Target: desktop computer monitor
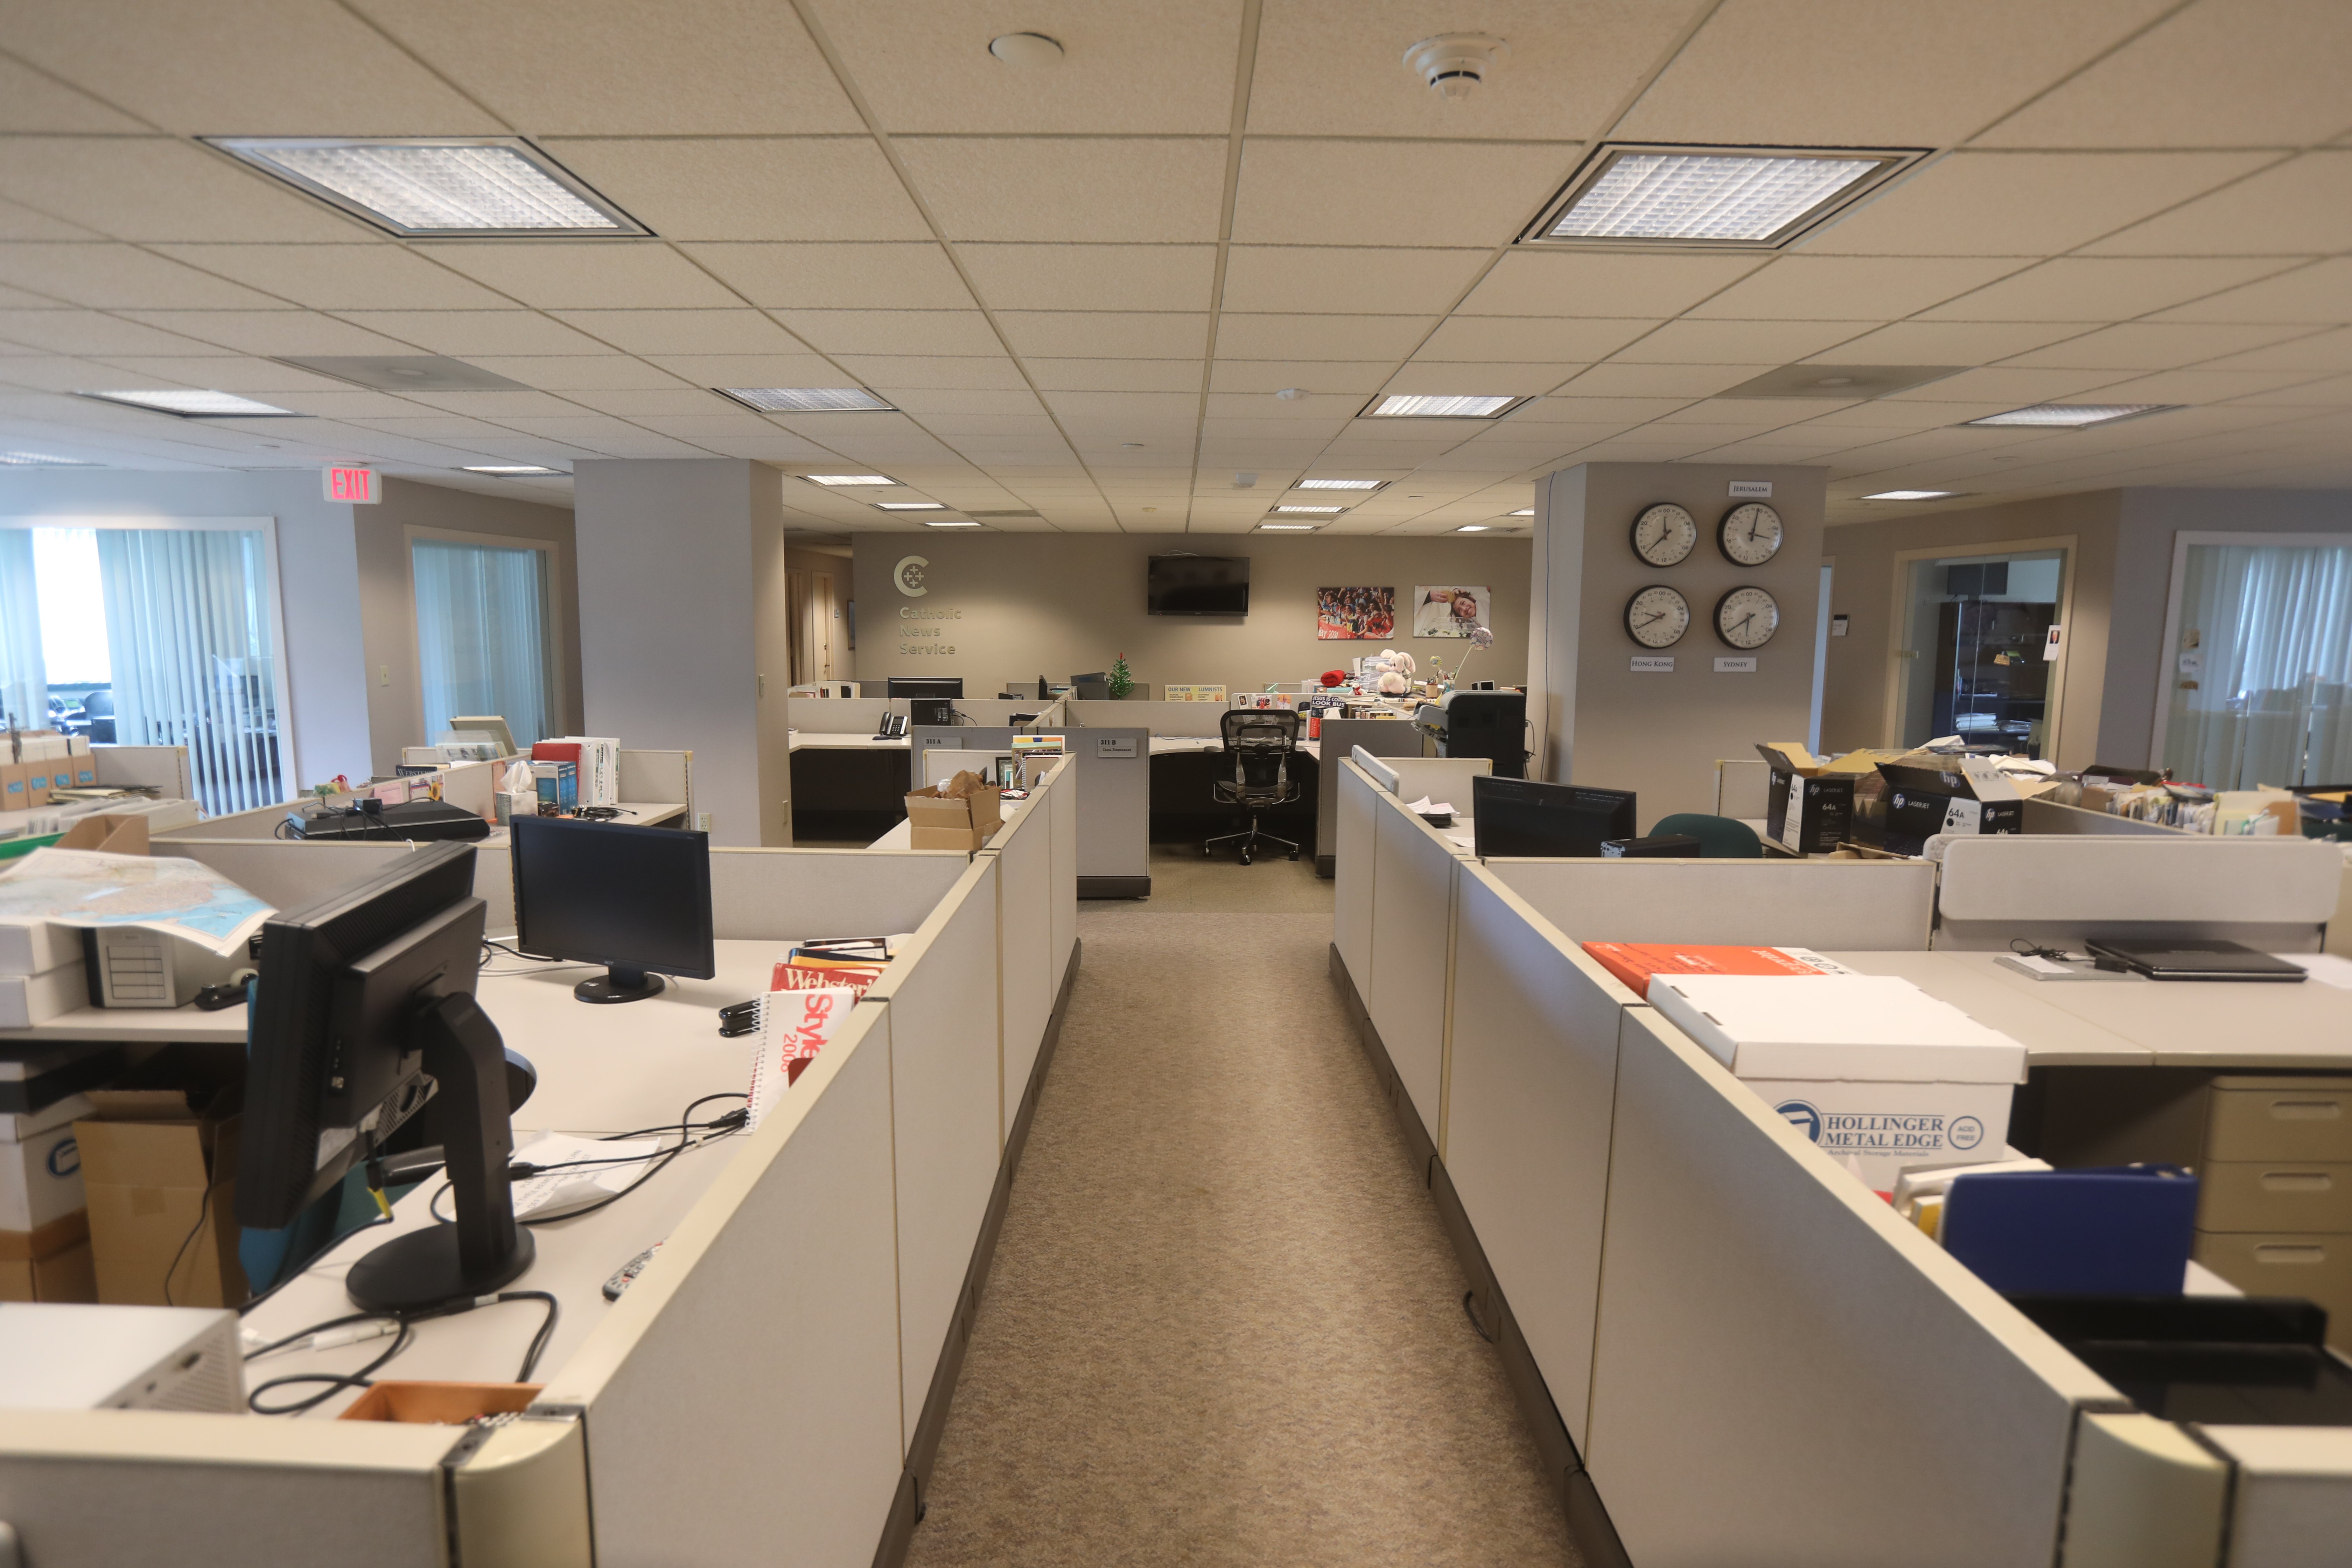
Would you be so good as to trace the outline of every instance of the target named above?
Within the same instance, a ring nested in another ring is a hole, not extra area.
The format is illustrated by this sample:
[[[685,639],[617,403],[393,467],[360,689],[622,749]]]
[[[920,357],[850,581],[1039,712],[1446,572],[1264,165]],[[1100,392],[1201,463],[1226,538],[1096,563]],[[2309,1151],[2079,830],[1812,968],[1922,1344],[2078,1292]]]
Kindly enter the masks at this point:
[[[522,816],[512,823],[511,851],[518,948],[527,954],[607,964],[608,973],[576,984],[573,994],[583,1002],[604,1004],[643,1000],[664,990],[663,973],[705,979],[716,973],[707,833],[562,818]]]
[[[280,1229],[335,1186],[432,1100],[455,1205],[456,1225],[430,1225],[373,1249],[352,1267],[345,1282],[350,1297],[365,1310],[397,1310],[493,1292],[522,1273],[532,1260],[531,1237],[514,1223],[507,1170],[512,1149],[507,1055],[497,1028],[475,1001],[486,908],[473,894],[475,849],[445,842],[265,922],[251,1013],[248,1073],[235,1210],[241,1226]]]
[[[911,722],[917,725],[950,726],[959,722],[954,701],[942,698],[918,697],[910,700],[908,705]]]
[[[1107,671],[1074,675],[1071,679],[1072,695],[1077,699],[1095,700],[1108,700],[1109,677]]]
[[[1603,841],[1635,836],[1636,795],[1632,792],[1548,784],[1482,775],[1472,780],[1474,852],[1479,857],[1599,858]]]
[[[889,677],[887,680],[887,695],[888,699],[919,698],[961,700],[964,697],[963,683],[961,678],[913,678]]]

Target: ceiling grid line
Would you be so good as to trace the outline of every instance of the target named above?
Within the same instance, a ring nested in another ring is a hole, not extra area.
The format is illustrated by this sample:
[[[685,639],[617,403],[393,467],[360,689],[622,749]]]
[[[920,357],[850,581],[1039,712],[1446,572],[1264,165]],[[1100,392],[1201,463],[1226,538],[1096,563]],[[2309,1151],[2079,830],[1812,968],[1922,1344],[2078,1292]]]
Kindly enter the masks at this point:
[[[1262,0],[1244,0],[1236,54],[1234,89],[1218,234],[1208,302],[1209,311],[1195,424],[1190,482],[1187,487],[1181,532],[1192,532],[1193,510],[1202,478],[1202,456],[1227,277],[1262,14]]]

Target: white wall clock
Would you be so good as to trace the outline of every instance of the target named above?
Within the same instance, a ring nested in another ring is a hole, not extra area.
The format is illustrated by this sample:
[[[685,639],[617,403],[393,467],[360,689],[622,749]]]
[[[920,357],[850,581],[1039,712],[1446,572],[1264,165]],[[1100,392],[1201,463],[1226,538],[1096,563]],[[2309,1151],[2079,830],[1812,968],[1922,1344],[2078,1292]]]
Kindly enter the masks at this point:
[[[1731,647],[1745,650],[1759,648],[1769,641],[1777,630],[1779,608],[1774,595],[1760,587],[1744,586],[1730,590],[1718,600],[1715,612],[1715,627],[1719,637]]]
[[[1632,525],[1632,545],[1638,556],[1654,566],[1665,567],[1677,564],[1691,555],[1700,532],[1695,519],[1685,508],[1671,502],[1662,502],[1644,509]]]
[[[1719,547],[1726,557],[1736,564],[1751,567],[1759,566],[1772,560],[1783,543],[1783,522],[1779,513],[1768,504],[1749,501],[1734,508],[1722,518],[1718,532]]]
[[[1636,643],[1646,647],[1662,648],[1675,645],[1687,631],[1691,618],[1690,604],[1681,593],[1670,586],[1652,585],[1638,592],[1629,600],[1624,612],[1624,623],[1629,635]]]

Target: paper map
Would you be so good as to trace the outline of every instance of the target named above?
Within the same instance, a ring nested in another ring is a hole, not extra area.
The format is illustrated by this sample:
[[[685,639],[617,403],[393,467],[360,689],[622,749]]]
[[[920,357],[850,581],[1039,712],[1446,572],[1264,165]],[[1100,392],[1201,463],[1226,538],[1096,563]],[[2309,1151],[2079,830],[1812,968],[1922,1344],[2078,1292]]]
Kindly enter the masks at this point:
[[[27,854],[0,875],[0,921],[49,921],[80,927],[136,923],[187,937],[226,956],[236,952],[273,909],[200,862],[185,858],[118,855],[47,847]]]

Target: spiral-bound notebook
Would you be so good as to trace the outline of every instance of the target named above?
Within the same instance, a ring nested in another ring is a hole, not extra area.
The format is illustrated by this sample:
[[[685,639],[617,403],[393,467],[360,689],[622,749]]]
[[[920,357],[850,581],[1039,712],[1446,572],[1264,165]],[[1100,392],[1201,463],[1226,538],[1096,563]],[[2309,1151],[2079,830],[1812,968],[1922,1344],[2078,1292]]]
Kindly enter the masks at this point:
[[[829,1041],[857,1000],[878,979],[905,937],[876,937],[807,942],[791,948],[773,964],[769,989],[760,999],[760,1028],[751,1068],[749,1127],[754,1128]]]

